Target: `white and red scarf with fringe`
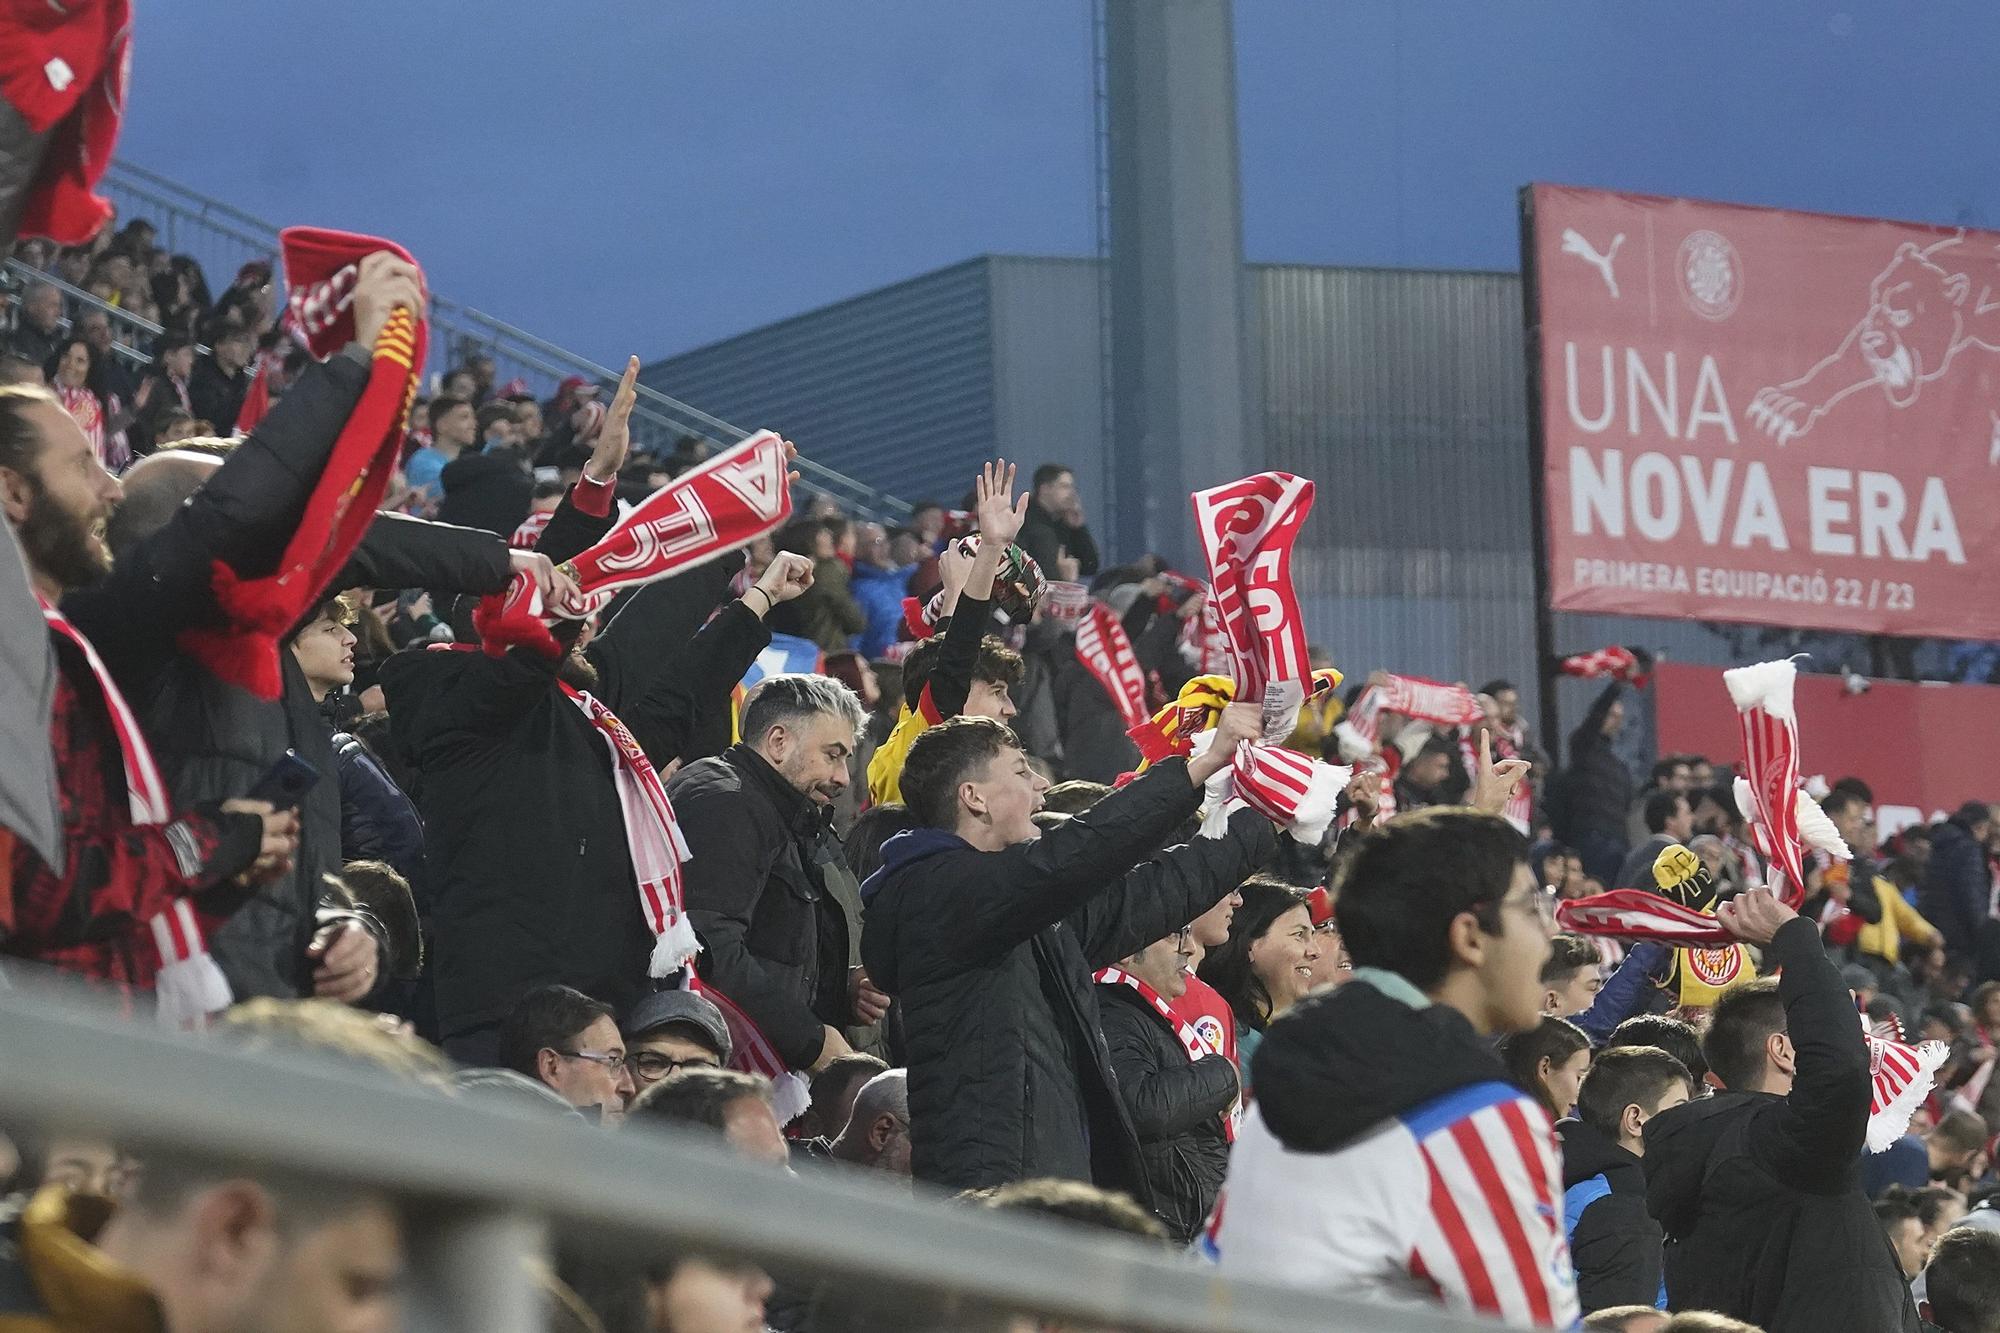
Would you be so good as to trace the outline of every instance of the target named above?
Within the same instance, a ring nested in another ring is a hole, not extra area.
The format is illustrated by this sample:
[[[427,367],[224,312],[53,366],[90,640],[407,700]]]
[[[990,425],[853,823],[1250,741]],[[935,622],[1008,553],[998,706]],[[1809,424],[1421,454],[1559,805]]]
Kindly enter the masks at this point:
[[[1102,985],[1124,985],[1137,993],[1174,1034],[1191,1063],[1210,1055],[1225,1056],[1225,1052],[1205,1039],[1197,1027],[1177,1014],[1157,990],[1144,980],[1116,966],[1107,966],[1093,974],[1093,981]],[[1236,1136],[1240,1120],[1241,1099],[1240,1095],[1222,1117],[1226,1138],[1233,1143]]]
[[[1146,723],[1146,680],[1123,624],[1110,607],[1101,602],[1093,602],[1077,622],[1074,647],[1077,656],[1111,699],[1128,728]]]
[[[153,982],[157,1017],[167,1026],[183,1028],[201,1026],[209,1016],[228,1007],[233,998],[228,983],[207,950],[204,936],[191,902],[177,897],[170,907],[147,922],[160,963]],[[165,825],[171,820],[167,788],[136,717],[89,639],[49,603],[37,597],[49,629],[78,649],[94,678],[118,742],[133,823],[141,825]]]

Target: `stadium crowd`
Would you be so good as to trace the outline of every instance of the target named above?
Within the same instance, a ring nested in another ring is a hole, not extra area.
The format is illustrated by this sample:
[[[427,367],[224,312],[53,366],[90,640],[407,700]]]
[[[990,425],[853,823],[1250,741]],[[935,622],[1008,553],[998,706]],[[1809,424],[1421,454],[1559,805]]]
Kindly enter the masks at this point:
[[[1785,906],[1722,756],[1665,755],[1640,783],[1612,744],[1641,685],[1630,653],[1593,667],[1607,682],[1560,759],[1542,752],[1511,682],[1445,685],[1379,671],[1310,693],[1284,746],[1347,771],[1323,832],[1214,796],[1243,744],[1266,738],[1262,705],[1233,698],[1206,585],[1143,553],[1100,551],[1070,469],[989,464],[958,498],[885,525],[817,494],[774,532],[591,605],[577,566],[636,504],[709,474],[710,442],[631,447],[632,386],[566,381],[545,401],[471,354],[414,403],[380,513],[279,627],[275,689],[247,688],[215,647],[238,630],[231,587],[271,573],[329,485],[375,349],[425,299],[416,269],[385,253],[359,265],[350,346],[318,360],[293,336],[267,264],[247,264],[222,295],[138,219],[84,247],[17,246],[19,260],[166,329],[151,347],[113,347],[110,320],[49,284],[22,287],[0,341],[0,494],[14,555],[0,558],[6,670],[46,688],[10,691],[9,761],[44,747],[60,802],[36,840],[32,793],[0,808],[0,971],[17,980],[54,968],[253,1048],[308,1047],[390,1070],[443,1096],[493,1100],[622,1136],[671,1120],[774,1168],[914,1180],[964,1200],[1119,1230],[1238,1275],[1347,1296],[1484,1313],[1525,1328],[2000,1331],[2000,1081],[2000,820],[1975,792],[1950,818],[1878,840],[1864,774],[1816,796],[1852,859],[1809,853],[1803,903]],[[4,1125],[0,1329],[385,1329],[395,1326],[403,1237],[390,1201],[289,1171],[172,1159],[52,1125]],[[688,1332],[905,1327],[893,1313],[694,1251],[637,1267],[563,1254],[546,1285],[560,1327]],[[1557,905],[1631,888],[1711,911],[1735,943],[1714,949],[1554,929]],[[1870,1039],[1936,1045],[1929,1080],[1879,1150]],[[1125,698],[1079,634],[1129,642],[1142,699]],[[517,599],[582,617],[510,620]]]

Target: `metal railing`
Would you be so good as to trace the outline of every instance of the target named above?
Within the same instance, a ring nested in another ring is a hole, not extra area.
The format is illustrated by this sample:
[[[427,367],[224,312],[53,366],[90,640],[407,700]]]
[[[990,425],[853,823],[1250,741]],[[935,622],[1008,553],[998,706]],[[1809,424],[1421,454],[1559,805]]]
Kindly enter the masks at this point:
[[[17,295],[36,285],[52,286],[64,295],[69,327],[74,330],[79,310],[98,310],[109,316],[114,336],[111,351],[120,359],[140,368],[151,366],[154,341],[165,331],[161,325],[121,307],[113,305],[63,280],[52,273],[44,272],[12,257],[0,264],[0,284]],[[204,354],[209,350],[205,345],[195,344],[197,354]]]
[[[143,1154],[189,1153],[239,1164],[254,1178],[259,1163],[281,1163],[287,1172],[378,1189],[407,1205],[411,1275],[411,1328],[430,1333],[525,1333],[542,1328],[541,1299],[528,1271],[554,1240],[612,1255],[680,1250],[759,1263],[794,1280],[825,1279],[896,1314],[880,1328],[970,1330],[986,1312],[1022,1312],[1135,1329],[1214,1333],[1289,1333],[1304,1327],[1340,1333],[1472,1333],[1491,1328],[1429,1311],[1386,1308],[1311,1292],[1224,1280],[1211,1268],[1105,1233],[991,1213],[842,1173],[790,1175],[727,1155],[712,1138],[629,1127],[614,1133],[443,1097],[344,1062],[296,1053],[248,1053],[225,1043],[133,1024],[41,980],[0,993],[0,1114],[12,1123],[102,1134]]]
[[[114,162],[100,187],[117,204],[121,221],[144,216],[155,223],[160,245],[172,252],[189,254],[202,263],[212,289],[250,259],[277,260],[279,230],[271,223],[196,192],[171,180],[121,159]],[[431,306],[435,372],[480,351],[494,358],[497,383],[522,378],[541,397],[547,398],[561,380],[575,375],[610,388],[621,374],[479,310],[433,294]],[[687,435],[724,447],[745,438],[749,432],[641,383],[631,425],[636,449],[664,454]],[[803,456],[796,463],[806,492],[831,496],[856,515],[889,523],[908,519],[912,507],[903,500]]]

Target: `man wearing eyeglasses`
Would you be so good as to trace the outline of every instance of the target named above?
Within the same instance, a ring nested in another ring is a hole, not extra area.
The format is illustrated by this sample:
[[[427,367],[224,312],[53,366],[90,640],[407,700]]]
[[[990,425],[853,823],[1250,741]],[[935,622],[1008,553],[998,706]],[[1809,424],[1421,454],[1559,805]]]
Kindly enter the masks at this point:
[[[723,1016],[713,1004],[701,996],[685,990],[668,990],[648,995],[638,1002],[627,1016],[624,1026],[625,1064],[632,1085],[626,1094],[626,1106],[647,1088],[683,1068],[722,1068],[727,1064],[733,1048]]]
[[[527,993],[502,1023],[499,1038],[500,1063],[549,1087],[586,1117],[613,1126],[623,1118],[626,1102],[634,1093],[633,1078],[626,1065],[626,1048],[609,1006],[567,986],[548,985]]]

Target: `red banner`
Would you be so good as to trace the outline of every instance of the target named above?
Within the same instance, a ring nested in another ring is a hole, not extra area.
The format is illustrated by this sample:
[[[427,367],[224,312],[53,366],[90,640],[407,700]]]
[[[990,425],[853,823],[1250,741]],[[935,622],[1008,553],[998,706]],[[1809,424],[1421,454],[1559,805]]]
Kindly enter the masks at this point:
[[[1527,208],[1533,248],[1551,593],[1556,609],[1975,639],[2000,638],[2000,604],[1983,582],[2000,557],[2000,507],[1987,502],[2000,478],[2000,234],[1540,185]]]
[[[1799,674],[1793,695],[1800,738],[1799,771],[1808,782],[1856,776],[1868,782],[1875,795],[1878,832],[1885,839],[1906,825],[1944,817],[1969,799],[1989,799],[2000,786],[2000,762],[1993,741],[2000,736],[2000,686],[1925,684],[1872,681],[1866,693],[1850,693],[1839,675]],[[1723,682],[1721,668],[1662,662],[1655,679],[1659,752],[1704,754],[1719,763],[1734,763],[1742,748],[1738,716]]]

